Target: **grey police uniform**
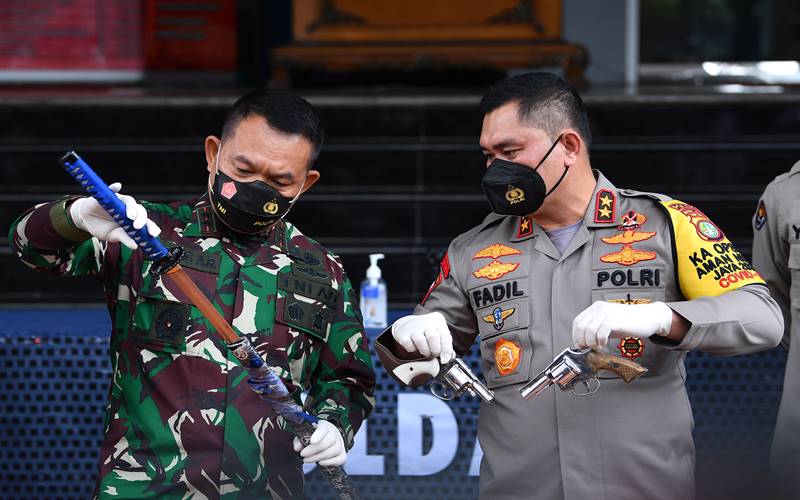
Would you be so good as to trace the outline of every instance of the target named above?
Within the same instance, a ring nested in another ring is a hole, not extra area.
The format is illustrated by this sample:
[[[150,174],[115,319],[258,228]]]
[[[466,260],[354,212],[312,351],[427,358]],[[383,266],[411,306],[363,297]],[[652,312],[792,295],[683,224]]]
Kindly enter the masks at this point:
[[[785,323],[783,344],[789,351],[786,367],[782,398],[774,435],[771,462],[773,470],[782,475],[782,481],[791,480],[795,492],[800,483],[800,347],[800,293],[800,162],[796,162],[790,171],[775,178],[764,191],[753,219],[754,232],[753,253],[753,265],[766,281],[772,295],[781,308]]]
[[[480,496],[486,499],[693,499],[694,447],[692,437],[693,417],[684,384],[686,351],[696,349],[724,355],[744,354],[776,346],[780,338],[780,312],[760,279],[714,224],[695,208],[663,196],[617,189],[597,171],[597,185],[582,224],[562,255],[531,217],[489,215],[479,226],[457,237],[450,245],[436,280],[414,314],[440,311],[448,322],[457,354],[464,355],[479,336],[483,375],[497,398],[493,405],[481,404],[477,437],[484,452],[480,472]],[[574,317],[598,299],[632,304],[663,301],[693,324],[682,342],[676,345],[664,339],[611,339],[605,351],[638,361],[650,371],[628,386],[612,373],[601,372],[601,388],[597,394],[583,397],[552,389],[531,400],[522,399],[518,389],[545,368],[561,350],[572,345],[571,330]],[[398,362],[378,350],[385,367],[390,368]],[[388,329],[377,342],[392,345]]]

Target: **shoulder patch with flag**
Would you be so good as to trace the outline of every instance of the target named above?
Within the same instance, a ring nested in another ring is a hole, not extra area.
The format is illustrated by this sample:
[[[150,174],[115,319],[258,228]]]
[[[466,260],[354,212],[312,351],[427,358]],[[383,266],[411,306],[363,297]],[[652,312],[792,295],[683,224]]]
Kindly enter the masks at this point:
[[[689,300],[705,296],[717,296],[750,284],[765,284],[763,280],[741,253],[736,250],[721,230],[702,212],[692,205],[676,200],[659,202],[666,208],[673,230],[679,282],[682,293]]]

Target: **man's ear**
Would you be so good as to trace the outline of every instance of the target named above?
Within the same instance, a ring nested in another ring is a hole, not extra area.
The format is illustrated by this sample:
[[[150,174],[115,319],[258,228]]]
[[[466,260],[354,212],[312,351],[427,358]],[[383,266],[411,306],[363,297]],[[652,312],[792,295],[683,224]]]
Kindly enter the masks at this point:
[[[576,163],[583,148],[583,142],[579,134],[573,130],[568,130],[563,133],[562,139],[565,149],[565,164],[570,167]]]
[[[205,150],[205,155],[207,163],[207,169],[209,173],[213,172],[215,167],[215,163],[221,142],[221,141],[217,136],[209,135],[205,140],[204,146]]]
[[[301,194],[309,190],[319,179],[321,175],[320,172],[312,169],[308,171],[308,173],[305,182],[301,191]]]

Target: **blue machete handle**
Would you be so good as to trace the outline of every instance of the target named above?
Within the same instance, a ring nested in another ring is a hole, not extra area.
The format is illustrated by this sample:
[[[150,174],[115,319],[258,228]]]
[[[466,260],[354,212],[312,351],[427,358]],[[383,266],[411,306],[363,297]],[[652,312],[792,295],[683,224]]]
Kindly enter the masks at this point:
[[[133,227],[133,222],[126,215],[126,206],[97,174],[92,170],[90,166],[72,150],[61,157],[60,162],[65,169],[109,214],[143,250],[147,258],[154,260],[158,260],[167,256],[169,251],[158,239],[150,235],[145,225],[138,230]]]

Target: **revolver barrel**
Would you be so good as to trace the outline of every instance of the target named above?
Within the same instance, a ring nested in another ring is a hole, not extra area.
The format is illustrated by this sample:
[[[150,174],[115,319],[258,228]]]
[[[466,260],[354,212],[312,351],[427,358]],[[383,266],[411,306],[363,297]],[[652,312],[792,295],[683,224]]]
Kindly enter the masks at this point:
[[[526,399],[530,399],[535,396],[536,396],[555,383],[546,373],[543,373],[525,385],[520,390],[520,394]]]

